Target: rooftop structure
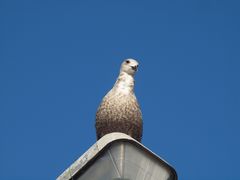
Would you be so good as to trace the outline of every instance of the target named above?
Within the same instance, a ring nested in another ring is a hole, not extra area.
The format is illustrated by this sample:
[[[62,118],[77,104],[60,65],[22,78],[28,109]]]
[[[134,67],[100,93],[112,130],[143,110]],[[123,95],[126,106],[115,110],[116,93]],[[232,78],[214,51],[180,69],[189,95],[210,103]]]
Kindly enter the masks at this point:
[[[131,137],[125,134],[121,133],[114,132],[106,135],[101,138],[67,169],[56,179],[59,180],[177,180],[177,176],[176,172],[168,163],[145,147],[140,143]]]

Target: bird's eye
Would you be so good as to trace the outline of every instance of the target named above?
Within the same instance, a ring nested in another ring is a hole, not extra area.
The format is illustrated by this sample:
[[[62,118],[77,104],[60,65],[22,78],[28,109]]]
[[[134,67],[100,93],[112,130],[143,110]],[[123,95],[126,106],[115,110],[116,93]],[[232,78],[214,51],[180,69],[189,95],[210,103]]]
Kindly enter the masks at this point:
[[[131,62],[128,60],[125,61],[127,64]]]

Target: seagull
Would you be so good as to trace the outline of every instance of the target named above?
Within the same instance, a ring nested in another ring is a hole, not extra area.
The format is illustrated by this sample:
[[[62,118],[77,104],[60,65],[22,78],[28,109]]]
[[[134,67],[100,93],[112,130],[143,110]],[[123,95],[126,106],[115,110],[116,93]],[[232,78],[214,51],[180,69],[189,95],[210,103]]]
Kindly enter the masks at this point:
[[[122,62],[119,75],[112,89],[106,94],[98,108],[96,114],[96,120],[95,124],[97,139],[99,139],[105,135],[112,132],[121,132],[126,134],[132,137],[141,143],[143,128],[142,115],[141,110],[134,92],[134,76],[138,69],[139,64],[136,60],[132,59],[127,59]]]

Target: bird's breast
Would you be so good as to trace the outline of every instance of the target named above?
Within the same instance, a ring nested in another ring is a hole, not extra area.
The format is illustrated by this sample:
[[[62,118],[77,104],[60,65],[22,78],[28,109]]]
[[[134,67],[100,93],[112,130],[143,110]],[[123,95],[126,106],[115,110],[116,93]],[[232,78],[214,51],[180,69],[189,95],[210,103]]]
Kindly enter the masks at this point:
[[[131,121],[137,121],[141,118],[142,120],[141,113],[138,103],[134,94],[129,94],[127,95],[123,93],[114,93],[109,96],[105,97],[102,102],[98,109],[97,114],[97,120],[104,121],[120,121],[124,120]]]

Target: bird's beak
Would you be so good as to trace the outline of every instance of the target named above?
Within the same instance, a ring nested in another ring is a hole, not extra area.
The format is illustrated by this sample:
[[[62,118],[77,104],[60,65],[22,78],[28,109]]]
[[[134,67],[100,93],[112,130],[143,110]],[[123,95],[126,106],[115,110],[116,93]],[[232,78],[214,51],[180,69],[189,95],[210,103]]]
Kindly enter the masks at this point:
[[[133,70],[137,71],[138,67],[138,65],[134,66],[131,66]]]

